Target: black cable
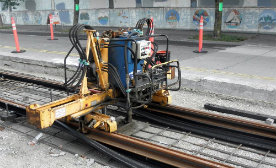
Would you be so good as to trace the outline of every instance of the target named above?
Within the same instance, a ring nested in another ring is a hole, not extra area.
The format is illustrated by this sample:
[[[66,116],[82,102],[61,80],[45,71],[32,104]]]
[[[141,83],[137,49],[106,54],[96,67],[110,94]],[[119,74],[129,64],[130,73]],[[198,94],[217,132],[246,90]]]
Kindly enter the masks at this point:
[[[145,34],[146,36],[150,36],[151,35],[153,30],[152,31],[153,24],[152,20],[149,18],[143,18],[139,20],[138,21],[135,27],[137,29],[141,29],[139,30],[143,31],[144,24],[147,23],[147,30]]]
[[[109,148],[94,140],[88,138],[82,134],[80,132],[76,131],[65,124],[63,122],[56,120],[55,122],[64,128],[73,135],[78,138],[82,140],[86,143],[92,147],[114,159],[124,164],[129,167],[134,168],[147,168],[148,166],[136,161],[125,156]]]
[[[66,56],[64,61],[65,73],[65,82],[64,84],[66,88],[73,90],[77,88],[79,86],[83,79],[87,71],[87,65],[85,65],[85,62],[88,62],[87,58],[86,53],[81,45],[80,41],[79,40],[79,34],[80,30],[87,29],[93,29],[92,27],[88,25],[78,24],[72,27],[69,32],[69,37],[71,44],[72,42],[72,47]],[[77,69],[71,77],[72,78],[67,79],[66,66],[66,60],[73,49],[74,47],[77,51],[80,57],[80,62]]]

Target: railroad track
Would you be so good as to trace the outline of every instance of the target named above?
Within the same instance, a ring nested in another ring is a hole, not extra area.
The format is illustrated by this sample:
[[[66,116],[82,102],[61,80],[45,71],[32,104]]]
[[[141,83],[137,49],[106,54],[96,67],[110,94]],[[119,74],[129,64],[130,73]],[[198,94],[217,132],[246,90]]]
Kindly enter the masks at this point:
[[[177,160],[182,161],[177,163],[172,160],[170,161],[176,163],[168,163],[171,165],[177,166],[184,165],[188,167],[232,167],[230,166],[237,167],[237,166],[244,167],[263,167],[265,166],[276,167],[276,164],[268,161],[270,160],[275,161],[275,155],[271,153],[271,150],[263,151],[245,147],[243,144],[231,144],[218,140],[215,138],[209,138],[197,135],[192,132],[178,132],[174,130],[150,125],[130,134],[130,136],[138,138],[137,142],[147,144],[145,141],[157,144],[158,147],[165,146],[168,151],[175,151],[174,155],[181,153],[181,157]],[[25,108],[28,104],[37,103],[42,104],[68,96],[64,91],[47,87],[47,84],[39,84],[29,83],[2,78],[0,81],[0,102],[18,107]],[[112,146],[113,145],[121,148],[125,150],[132,149],[131,146],[123,147],[123,145],[132,144],[133,142],[118,144],[118,139],[128,139],[125,135],[117,134],[112,134],[113,140],[108,142],[108,135],[111,139],[111,134],[110,134],[95,130],[90,130],[91,134],[90,138],[94,139]],[[241,152],[259,157],[250,157],[238,154]],[[167,144],[163,141],[158,139],[159,137],[169,140]],[[137,154],[143,155],[148,154],[150,151],[145,151]],[[156,160],[165,160],[159,156],[154,156]],[[147,110],[154,111],[153,104]],[[145,147],[139,147],[140,150],[144,148],[149,150],[151,148],[143,146]],[[155,128],[155,132],[148,131],[153,128]],[[242,158],[245,162],[236,161]],[[215,153],[220,153],[221,157],[215,155]],[[151,136],[140,136],[144,134]],[[196,149],[189,149],[193,146]],[[166,135],[170,131],[171,135]],[[25,93],[31,93],[29,96]],[[42,81],[46,83],[50,81]],[[57,88],[62,89],[62,87],[58,87]],[[172,135],[177,135],[179,136],[170,136]],[[155,145],[149,144],[153,147]],[[216,147],[213,146],[217,143]],[[151,157],[146,155],[147,157]],[[115,137],[120,136],[122,137]],[[165,148],[158,148],[161,149]]]

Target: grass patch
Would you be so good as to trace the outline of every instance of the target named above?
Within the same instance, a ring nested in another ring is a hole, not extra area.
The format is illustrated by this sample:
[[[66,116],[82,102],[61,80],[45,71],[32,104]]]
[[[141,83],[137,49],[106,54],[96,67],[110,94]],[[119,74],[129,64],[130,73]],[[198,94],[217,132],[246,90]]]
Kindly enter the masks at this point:
[[[0,29],[11,29],[11,26],[0,26]]]
[[[214,38],[212,34],[204,34],[203,37],[204,40],[218,41],[233,42],[238,42],[242,41],[247,40],[247,37],[242,36],[238,36],[232,35],[222,34],[220,38]],[[189,39],[198,39],[199,37],[198,35],[194,35],[194,36],[189,37]]]

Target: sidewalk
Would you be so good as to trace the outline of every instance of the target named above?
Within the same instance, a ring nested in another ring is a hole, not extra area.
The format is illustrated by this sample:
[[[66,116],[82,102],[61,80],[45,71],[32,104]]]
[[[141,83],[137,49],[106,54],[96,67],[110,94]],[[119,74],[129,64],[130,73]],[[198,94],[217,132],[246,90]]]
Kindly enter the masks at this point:
[[[193,46],[198,43],[198,40],[190,39],[189,37],[196,35],[198,35],[198,31],[192,30],[186,30],[174,29],[176,30],[168,29],[155,29],[155,34],[164,34],[168,36],[169,38],[170,44],[178,44],[189,46]],[[49,25],[17,25],[17,30],[18,34],[34,35],[45,36],[50,36],[50,30]],[[219,41],[205,41],[204,44],[206,47],[221,46],[236,46],[242,44],[242,42],[236,43]],[[62,26],[56,25],[58,26],[54,26],[54,32],[55,36],[60,37],[68,37],[68,33],[71,26]],[[100,27],[94,26],[95,29],[101,33],[102,32],[106,30],[117,30],[120,28],[118,27]],[[11,25],[4,25],[5,29],[0,29],[0,33],[12,33]],[[255,34],[239,34],[248,38],[253,38],[257,35]],[[165,41],[165,39],[158,39],[158,41],[166,42]],[[233,34],[237,35],[237,33],[227,33],[229,34]]]
[[[249,38],[246,41],[237,43],[230,42],[204,41],[204,46],[209,52],[206,54],[196,54],[192,52],[197,48],[197,40],[192,40],[188,37],[198,33],[195,31],[173,30],[156,29],[155,34],[167,34],[171,44],[170,49],[172,53],[172,59],[178,59],[182,68],[182,84],[183,88],[226,95],[245,99],[268,102],[275,104],[276,100],[276,35],[270,35],[244,34],[238,34]],[[21,44],[27,51],[26,53],[18,54],[9,53],[14,47],[12,33],[11,29],[0,29],[0,69],[9,70],[34,74],[38,76],[47,77],[51,76],[55,79],[62,80],[64,75],[63,64],[64,57],[71,46],[67,36],[66,28],[57,27],[55,33],[60,40],[52,41],[46,40],[49,35],[49,29],[45,26],[18,26],[19,38]],[[70,69],[73,70],[78,61],[77,53],[74,51],[69,58]],[[97,27],[96,29],[100,31],[112,29],[110,28]],[[42,35],[40,36],[30,36],[28,35]],[[236,35],[239,33],[232,33]]]

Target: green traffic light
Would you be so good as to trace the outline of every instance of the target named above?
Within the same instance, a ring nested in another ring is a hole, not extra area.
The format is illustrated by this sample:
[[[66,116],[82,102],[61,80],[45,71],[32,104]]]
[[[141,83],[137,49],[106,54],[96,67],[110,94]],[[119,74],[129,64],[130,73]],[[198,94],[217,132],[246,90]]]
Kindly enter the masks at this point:
[[[76,4],[75,9],[77,11],[79,11],[79,4]]]
[[[219,2],[219,12],[223,11],[223,2]]]

